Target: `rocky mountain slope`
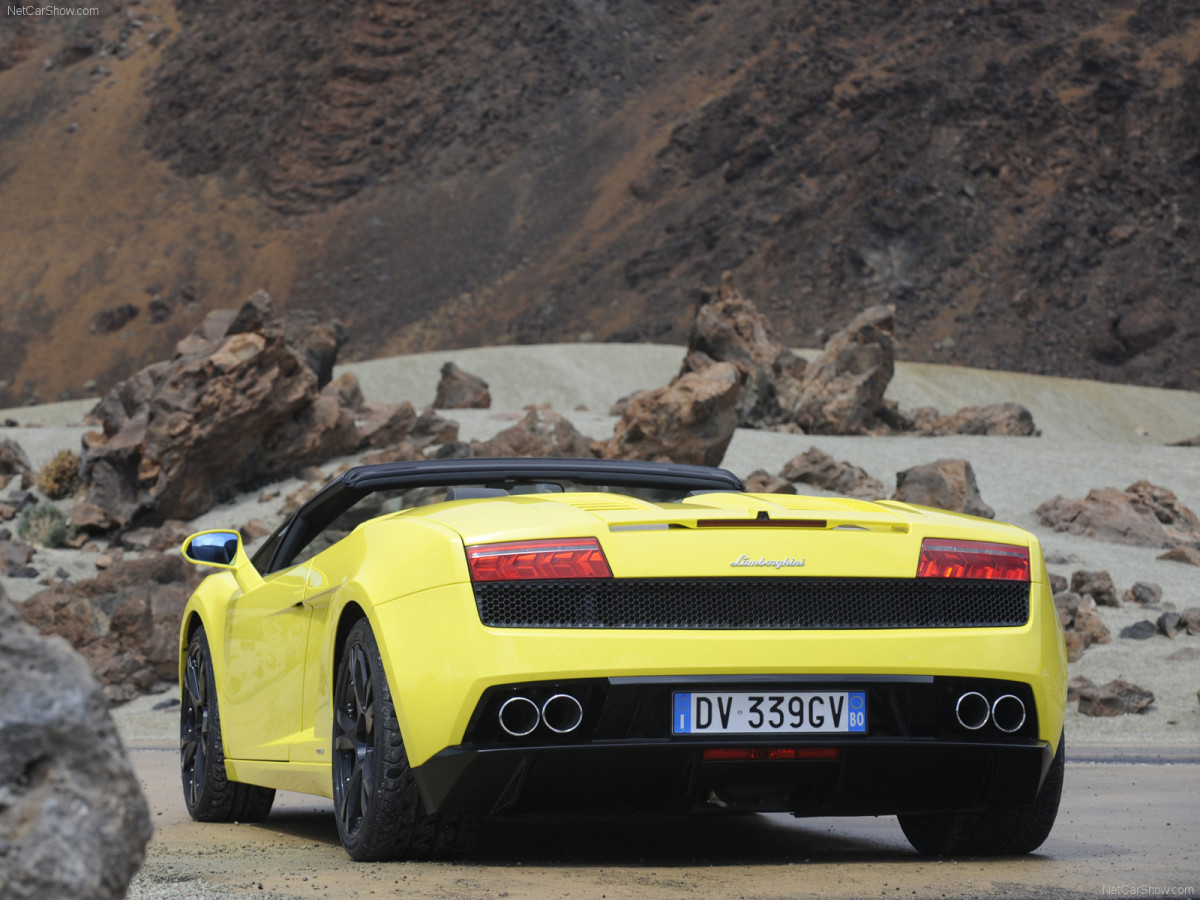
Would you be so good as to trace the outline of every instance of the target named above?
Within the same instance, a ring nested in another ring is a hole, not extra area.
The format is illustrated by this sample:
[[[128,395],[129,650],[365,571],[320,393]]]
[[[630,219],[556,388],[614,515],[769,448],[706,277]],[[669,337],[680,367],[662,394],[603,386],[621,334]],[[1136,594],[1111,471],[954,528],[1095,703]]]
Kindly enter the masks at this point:
[[[474,345],[566,340],[683,341],[698,290],[727,270],[768,315],[785,345],[815,346],[869,303],[896,303],[902,358],[1200,390],[1197,216],[1200,212],[1200,8],[1171,0],[1049,4],[1034,0],[909,4],[860,0],[799,9],[792,4],[626,0],[521,3],[269,0],[249,8],[232,0],[102,0],[95,18],[0,18],[0,406],[90,394],[164,354],[211,309],[233,305],[261,286],[286,305],[344,319],[351,335],[344,354],[356,357]]]

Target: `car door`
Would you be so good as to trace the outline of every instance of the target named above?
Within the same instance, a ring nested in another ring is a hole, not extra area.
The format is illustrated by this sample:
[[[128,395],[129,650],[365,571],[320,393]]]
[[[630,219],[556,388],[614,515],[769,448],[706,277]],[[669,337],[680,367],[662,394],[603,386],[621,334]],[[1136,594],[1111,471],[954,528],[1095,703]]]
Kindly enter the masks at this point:
[[[303,686],[303,670],[312,608],[303,604],[309,571],[307,561],[267,575],[260,585],[235,597],[229,604],[225,620],[224,647],[225,666],[220,714],[227,757],[235,759],[287,761],[289,746],[301,724],[300,710]]]

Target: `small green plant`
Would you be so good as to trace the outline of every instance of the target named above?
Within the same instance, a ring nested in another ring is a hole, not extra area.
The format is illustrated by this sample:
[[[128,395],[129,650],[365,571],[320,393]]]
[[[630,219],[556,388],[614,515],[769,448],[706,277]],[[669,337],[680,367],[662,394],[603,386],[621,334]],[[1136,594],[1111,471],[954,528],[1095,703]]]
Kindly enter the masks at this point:
[[[37,486],[51,499],[60,499],[72,493],[79,484],[79,456],[70,450],[62,450],[42,468],[37,477]]]
[[[60,548],[71,535],[73,530],[59,509],[49,504],[39,504],[24,511],[18,525],[18,532],[21,538],[35,544],[48,549]]]

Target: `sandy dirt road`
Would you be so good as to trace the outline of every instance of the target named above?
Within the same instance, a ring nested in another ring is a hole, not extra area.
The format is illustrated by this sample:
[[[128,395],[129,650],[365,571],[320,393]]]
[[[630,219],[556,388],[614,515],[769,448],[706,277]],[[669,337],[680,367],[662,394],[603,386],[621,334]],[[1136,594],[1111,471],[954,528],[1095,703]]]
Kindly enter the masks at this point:
[[[330,804],[318,798],[281,792],[267,821],[256,825],[194,824],[187,815],[180,796],[176,748],[162,741],[129,748],[151,804],[156,830],[145,865],[131,889],[131,898],[254,896],[262,897],[591,898],[598,900],[655,900],[659,898],[915,898],[972,897],[1080,898],[1139,896],[1200,897],[1200,853],[1195,840],[1196,797],[1200,795],[1200,753],[1183,748],[1167,754],[1083,747],[1068,768],[1066,790],[1056,829],[1038,854],[1015,859],[942,861],[923,858],[911,851],[894,819],[796,819],[781,815],[725,819],[492,820],[484,823],[478,850],[462,863],[352,863],[338,842]]]

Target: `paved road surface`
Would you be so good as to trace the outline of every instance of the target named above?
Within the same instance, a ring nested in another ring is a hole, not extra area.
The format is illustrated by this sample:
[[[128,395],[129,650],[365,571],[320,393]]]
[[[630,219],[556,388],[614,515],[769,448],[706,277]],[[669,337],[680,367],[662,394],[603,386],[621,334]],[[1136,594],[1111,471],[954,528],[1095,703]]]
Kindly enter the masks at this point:
[[[149,798],[157,830],[131,898],[238,896],[244,892],[260,897],[575,898],[655,900],[659,898],[931,898],[954,897],[1077,898],[1137,896],[1200,897],[1200,851],[1197,847],[1196,813],[1200,787],[1200,752],[1135,750],[1130,756],[1143,762],[1114,762],[1123,751],[1081,748],[1068,768],[1066,793],[1055,831],[1039,853],[1017,859],[941,861],[920,857],[910,850],[893,818],[797,820],[781,814],[732,819],[510,820],[486,821],[478,851],[461,863],[358,864],[348,860],[338,842],[330,805],[321,799],[281,792],[270,818],[258,825],[199,825],[188,818],[179,793],[176,750],[159,743],[130,748]]]

